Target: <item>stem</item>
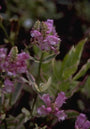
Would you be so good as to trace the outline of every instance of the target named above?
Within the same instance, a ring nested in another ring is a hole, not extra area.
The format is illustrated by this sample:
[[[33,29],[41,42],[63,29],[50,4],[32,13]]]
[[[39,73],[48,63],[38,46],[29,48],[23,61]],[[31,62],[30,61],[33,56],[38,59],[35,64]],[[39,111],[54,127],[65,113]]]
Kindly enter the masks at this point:
[[[37,77],[36,79],[38,84],[39,84],[40,77],[40,73],[41,69],[42,61],[44,53],[42,51],[39,64],[38,68],[38,72]],[[34,100],[31,111],[31,116],[32,116],[35,104],[37,100],[37,96],[38,96],[36,92]]]
[[[31,117],[33,114],[34,107],[37,99],[37,92],[34,99],[34,100],[31,111]]]
[[[10,43],[11,43],[13,47],[14,45],[14,41],[11,41],[5,28],[1,22],[0,25],[1,28],[5,34],[5,35]]]
[[[9,105],[11,106],[12,94],[13,93],[10,93],[9,98]]]
[[[39,82],[40,77],[40,73],[42,62],[43,57],[44,53],[42,52],[40,59],[38,70],[37,78],[37,82]]]

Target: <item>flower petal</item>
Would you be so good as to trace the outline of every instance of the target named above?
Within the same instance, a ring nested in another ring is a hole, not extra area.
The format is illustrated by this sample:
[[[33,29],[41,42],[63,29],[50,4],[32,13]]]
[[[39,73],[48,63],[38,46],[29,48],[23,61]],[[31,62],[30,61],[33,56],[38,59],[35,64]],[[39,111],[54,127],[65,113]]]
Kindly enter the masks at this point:
[[[32,31],[31,32],[31,36],[36,38],[42,35],[41,34],[39,31],[35,30],[34,30]]]
[[[60,110],[62,111],[59,111],[53,114],[58,118],[58,121],[62,120],[66,120],[65,119],[67,116],[64,111],[65,110]]]
[[[87,120],[84,124],[83,127],[83,129],[89,129],[90,127],[90,121]]]
[[[43,105],[37,109],[38,114],[41,115],[47,115],[52,111],[51,107],[47,107],[47,108]]]
[[[55,101],[56,106],[59,108],[64,104],[66,99],[67,99],[64,92],[60,92],[57,97]]]
[[[77,118],[76,122],[75,123],[75,127],[76,129],[78,128],[82,129],[81,128],[84,129],[82,128],[83,126],[83,125],[87,119],[85,115],[86,114],[81,113]]]
[[[44,102],[47,106],[50,106],[51,102],[49,94],[45,94],[41,97],[40,97]]]

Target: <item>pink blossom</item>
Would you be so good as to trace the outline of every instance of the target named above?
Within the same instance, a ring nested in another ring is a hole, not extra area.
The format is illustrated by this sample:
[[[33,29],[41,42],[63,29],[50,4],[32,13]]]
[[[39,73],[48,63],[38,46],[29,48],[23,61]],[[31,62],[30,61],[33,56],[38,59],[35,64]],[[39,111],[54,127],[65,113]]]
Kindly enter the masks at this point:
[[[12,48],[9,54],[7,56],[7,50],[4,48],[0,48],[0,71],[4,71],[5,72],[9,75],[14,75],[15,76],[17,74],[25,73],[27,70],[27,63],[26,62],[29,58],[29,54],[28,54],[24,52],[17,54],[14,56],[12,54]]]
[[[2,90],[4,94],[5,93],[10,93],[14,91],[14,82],[13,82],[7,78],[6,78],[4,82],[4,86]]]
[[[45,94],[41,97],[40,97],[48,107],[49,105],[50,107],[51,101],[49,94]]]
[[[5,59],[7,51],[5,48],[0,48],[0,60],[3,59]]]
[[[22,52],[18,54],[17,48],[15,47],[13,47],[7,56],[7,50],[4,48],[0,48],[0,72],[4,72],[7,77],[4,81],[3,84],[1,82],[1,86],[0,90],[2,94],[5,93],[3,94],[8,93],[10,93],[14,91],[14,86],[15,82],[12,81],[8,78],[10,77],[11,79],[13,75],[14,77],[23,73],[26,73],[27,71],[27,61],[29,58],[30,57],[28,53]]]
[[[56,54],[58,51],[59,46],[58,48],[60,40],[60,39],[57,34],[54,26],[53,25],[53,20],[48,19],[47,21],[43,22],[43,24],[41,24],[41,28],[37,28],[36,30],[36,28],[31,31],[32,40],[33,44],[37,45],[42,51],[54,51]]]
[[[62,107],[62,106],[65,102],[66,98],[67,99],[64,92],[60,92],[57,97],[55,101],[55,105],[56,104],[58,108]]]
[[[29,54],[28,54],[24,52],[23,52],[19,54],[18,53],[15,59],[13,61],[12,59],[12,55],[9,54],[7,57],[5,64],[5,69],[9,76],[10,75],[14,75],[15,76],[17,74],[25,73],[27,71],[27,67],[26,60],[29,59]]]
[[[76,122],[75,123],[75,129],[89,129],[90,127],[90,121],[88,120],[87,119],[85,114],[81,113],[77,118]]]
[[[4,48],[0,48],[0,70],[2,70],[4,66],[5,58],[6,58],[7,50]]]
[[[52,114],[58,118],[58,121],[63,120],[66,118],[66,114],[65,114],[64,110],[60,110],[59,108],[61,108],[63,104],[64,104],[66,99],[67,99],[64,92],[60,92],[57,97],[55,101],[56,102],[52,102],[50,97],[49,94],[45,94],[41,97],[40,98],[44,101],[45,105],[43,105],[40,107],[39,107],[37,111],[39,115],[48,115]]]
[[[46,24],[48,28],[47,33],[50,34],[52,32],[53,28],[53,20],[48,19],[45,23]]]
[[[38,114],[41,115],[49,115],[47,114],[51,113],[52,109],[51,107],[45,107],[45,105],[43,105],[39,108],[38,109]]]
[[[45,45],[46,46],[47,46],[48,49],[45,50],[54,50],[52,51],[57,52],[57,49],[56,49],[58,46],[58,42],[61,40],[57,37],[52,35],[48,35],[50,36],[47,36],[45,40],[43,40],[43,42]],[[44,48],[45,48],[46,47],[44,47]]]
[[[39,31],[35,30],[34,29],[31,33],[31,36],[37,38],[41,36],[41,33]]]

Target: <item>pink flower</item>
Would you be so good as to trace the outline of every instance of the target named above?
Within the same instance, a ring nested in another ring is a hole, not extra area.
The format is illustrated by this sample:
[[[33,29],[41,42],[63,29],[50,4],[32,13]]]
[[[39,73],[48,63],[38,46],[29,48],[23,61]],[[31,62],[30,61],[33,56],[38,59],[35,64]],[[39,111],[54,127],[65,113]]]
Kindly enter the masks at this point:
[[[57,34],[54,26],[53,25],[53,20],[48,19],[47,21],[43,22],[41,22],[41,25],[38,26],[37,24],[37,29],[35,26],[35,30],[33,27],[33,30],[31,32],[32,39],[32,43],[33,43],[39,47],[42,51],[50,51],[50,50],[55,52],[56,54],[58,51],[58,47],[60,40],[60,39]],[[38,23],[40,24],[40,22]]]
[[[75,129],[89,129],[90,127],[90,121],[88,120],[87,119],[85,114],[81,113],[77,118],[76,122],[75,123]]]
[[[7,75],[14,75],[24,73],[27,71],[27,63],[26,62],[29,58],[29,54],[28,54],[24,52],[18,54],[18,53],[14,55],[13,54],[13,48],[15,47],[13,47],[8,55],[7,54],[7,50],[5,48],[1,48],[0,51],[0,71],[4,71],[5,72],[9,74]]]
[[[31,36],[35,38],[37,38],[41,36],[41,33],[39,31],[35,30],[34,29],[31,33]]]
[[[66,99],[67,99],[64,92],[60,92],[57,97],[55,101],[56,102],[52,102],[50,97],[49,94],[45,94],[41,97],[40,98],[44,101],[45,105],[43,105],[37,109],[38,114],[41,115],[48,115],[52,114],[58,118],[58,121],[63,120],[66,118],[66,114],[65,114],[64,110],[59,110],[59,108],[61,108],[63,104],[64,104]]]
[[[29,60],[29,54],[28,54],[24,52],[23,52],[19,54],[18,53],[15,59],[13,61],[12,59],[12,55],[10,54],[8,55],[5,63],[5,69],[9,76],[10,75],[14,75],[15,76],[17,74],[21,74],[26,72],[27,70],[27,66],[26,62],[28,58]]]
[[[4,86],[2,90],[3,92],[4,93],[9,93],[14,92],[14,82],[13,82],[7,78],[6,78],[4,82]]]
[[[48,49],[46,50],[54,50],[52,51],[57,52],[58,42],[61,40],[57,37],[52,35],[48,35],[50,36],[47,36],[45,40],[43,40],[44,44],[46,45]]]
[[[1,71],[4,67],[4,64],[7,52],[8,51],[4,48],[0,48],[0,69]]]
[[[6,77],[4,81],[4,85],[2,80],[4,79],[4,78],[0,80],[2,81],[0,91],[2,93],[10,93],[14,91],[14,83],[16,83],[12,81],[8,78],[11,77],[9,78],[13,78],[13,75],[15,78],[18,74],[19,75],[23,73],[26,73],[27,71],[27,61],[29,58],[30,57],[29,54],[28,54],[24,52],[18,54],[18,52],[17,47],[13,47],[7,56],[7,50],[4,48],[0,48],[0,71],[2,76],[2,72],[4,72]]]
[[[0,60],[3,59],[5,59],[7,51],[5,48],[0,48]]]
[[[47,33],[48,34],[52,33],[53,28],[54,30],[53,24],[53,20],[48,19],[45,23],[46,24],[48,28]]]

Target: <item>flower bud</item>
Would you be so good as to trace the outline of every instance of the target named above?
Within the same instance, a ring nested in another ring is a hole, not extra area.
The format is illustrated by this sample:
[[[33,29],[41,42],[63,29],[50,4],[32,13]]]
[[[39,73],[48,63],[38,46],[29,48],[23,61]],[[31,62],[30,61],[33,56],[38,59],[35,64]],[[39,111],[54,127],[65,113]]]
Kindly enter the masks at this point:
[[[41,21],[37,20],[34,25],[34,29],[39,31],[40,29],[40,22]]]

